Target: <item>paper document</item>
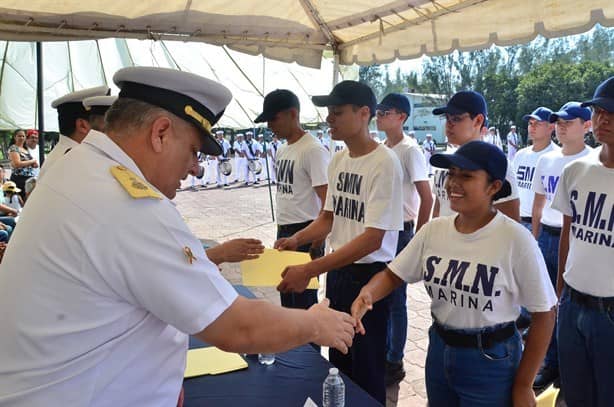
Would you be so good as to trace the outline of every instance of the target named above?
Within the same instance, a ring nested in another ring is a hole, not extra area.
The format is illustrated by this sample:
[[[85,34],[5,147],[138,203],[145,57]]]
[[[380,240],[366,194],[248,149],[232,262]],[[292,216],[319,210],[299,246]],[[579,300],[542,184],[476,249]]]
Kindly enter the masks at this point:
[[[187,354],[186,368],[183,376],[187,378],[204,375],[214,375],[244,369],[248,367],[248,363],[239,355],[234,353],[225,352],[215,347],[206,347],[208,348],[190,349]]]
[[[281,274],[286,266],[303,264],[312,261],[308,253],[292,251],[281,251],[274,249],[264,249],[264,253],[260,254],[258,259],[244,261],[240,263],[244,286],[258,286],[275,287],[282,281]],[[314,289],[318,289],[318,282],[317,278],[312,278],[307,288]]]

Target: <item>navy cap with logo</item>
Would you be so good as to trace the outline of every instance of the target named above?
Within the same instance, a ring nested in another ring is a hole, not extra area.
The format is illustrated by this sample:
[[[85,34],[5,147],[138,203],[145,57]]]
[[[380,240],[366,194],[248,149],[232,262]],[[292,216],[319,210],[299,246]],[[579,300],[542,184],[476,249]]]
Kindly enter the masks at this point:
[[[581,107],[593,106],[597,106],[609,112],[614,112],[614,75],[603,82],[597,87],[591,100],[582,103]]]
[[[508,164],[505,154],[495,145],[481,141],[471,141],[462,146],[452,154],[435,154],[430,159],[430,163],[434,166],[440,168],[445,168],[456,167],[465,170],[475,171],[476,170],[485,170],[493,179],[502,181],[503,185],[494,198],[496,200],[511,195],[512,192],[510,183],[506,179]]]
[[[271,92],[265,96],[263,103],[263,112],[253,121],[256,123],[266,122],[274,118],[277,113],[293,108],[300,109],[300,104],[297,96],[291,91],[283,89],[278,89]]]
[[[190,73],[166,68],[146,67],[130,67],[119,70],[114,74],[113,80],[120,89],[119,98],[130,98],[142,101],[169,111],[185,121],[195,126],[201,134],[203,142],[200,151],[209,155],[222,155],[222,149],[211,133],[212,126],[216,124],[223,114],[226,107],[232,99],[232,94],[227,88],[215,81]]]
[[[481,114],[484,116],[485,122],[485,126],[488,126],[486,121],[488,116],[486,100],[484,98],[480,93],[473,91],[460,91],[455,94],[452,97],[448,102],[446,106],[440,107],[433,110],[433,115],[449,114],[456,115],[466,113],[474,115]]]
[[[525,121],[529,121],[530,119],[534,119],[538,121],[543,121],[548,122],[553,111],[546,107],[538,107],[531,113],[523,116],[523,120]]]
[[[390,93],[384,97],[380,103],[376,107],[376,109],[386,111],[392,109],[396,109],[397,111],[406,113],[408,117],[411,113],[411,108],[409,100],[405,95],[397,93]]]
[[[559,111],[552,113],[549,120],[552,123],[556,122],[559,118],[566,121],[575,120],[573,119],[579,118],[585,121],[591,120],[591,110],[586,107],[582,107],[581,103],[572,101],[566,103],[561,107]]]
[[[349,104],[359,106],[366,106],[370,108],[371,117],[375,116],[376,104],[376,99],[374,94],[370,87],[362,83],[355,81],[347,80],[339,83],[335,86],[329,95],[313,96],[312,100],[315,105],[320,107],[333,106],[337,106]]]

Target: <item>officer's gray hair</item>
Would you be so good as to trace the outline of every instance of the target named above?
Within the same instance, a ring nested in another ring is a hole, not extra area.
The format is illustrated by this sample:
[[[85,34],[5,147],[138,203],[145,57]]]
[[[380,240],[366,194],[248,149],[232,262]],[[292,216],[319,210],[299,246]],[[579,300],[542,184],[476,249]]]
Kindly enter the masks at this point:
[[[130,98],[118,98],[109,108],[105,115],[105,127],[107,133],[126,133],[126,129],[139,129],[149,124],[161,113],[165,113],[174,118],[174,115],[163,109],[148,103],[138,100]]]

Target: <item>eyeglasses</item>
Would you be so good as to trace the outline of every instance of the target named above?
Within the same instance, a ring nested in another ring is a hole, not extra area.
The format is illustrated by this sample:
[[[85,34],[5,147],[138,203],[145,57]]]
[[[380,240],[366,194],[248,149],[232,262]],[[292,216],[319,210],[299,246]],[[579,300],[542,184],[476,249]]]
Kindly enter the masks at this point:
[[[466,118],[471,116],[467,113],[462,113],[464,114],[456,115],[446,114],[444,115],[447,122],[454,124],[457,124],[463,121]]]
[[[391,110],[376,110],[376,113],[377,117],[384,117],[388,116],[392,114],[399,114],[401,113]]]

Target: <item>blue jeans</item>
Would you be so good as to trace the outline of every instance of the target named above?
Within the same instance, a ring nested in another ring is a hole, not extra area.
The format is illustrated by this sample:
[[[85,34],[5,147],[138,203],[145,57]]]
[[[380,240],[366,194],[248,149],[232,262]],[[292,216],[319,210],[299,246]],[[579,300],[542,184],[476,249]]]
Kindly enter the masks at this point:
[[[6,226],[6,230],[0,230],[0,242],[8,242],[11,236],[16,224],[15,219],[14,217],[6,216],[0,216],[0,223],[2,223]]]
[[[388,332],[386,344],[386,358],[388,362],[398,363],[403,360],[405,346],[407,338],[408,321],[407,312],[407,283],[404,282],[389,295],[390,311],[390,316],[388,322]],[[400,253],[410,241],[414,234],[413,227],[409,230],[400,231],[396,254]]]
[[[560,235],[553,234],[543,229],[543,226],[538,239],[538,244],[543,255],[547,267],[548,273],[554,288],[556,288],[556,283],[558,272],[558,258]],[[543,366],[553,369],[557,369],[559,364],[558,361],[558,356],[557,335],[553,334],[544,361]],[[556,333],[556,324],[553,331]]]
[[[520,335],[517,331],[514,336],[487,349],[453,347],[446,344],[432,326],[429,331],[429,342],[425,370],[427,396],[430,407],[487,407],[512,406],[512,388],[515,376],[522,354],[522,347]],[[495,327],[478,330],[459,330],[464,333],[472,333],[485,332]]]
[[[614,372],[611,367],[614,360],[614,309],[604,310],[592,309],[571,301],[568,287],[565,287],[558,309],[558,319],[559,353],[561,380],[561,391],[569,407],[592,406],[600,407],[611,406],[614,401]]]

